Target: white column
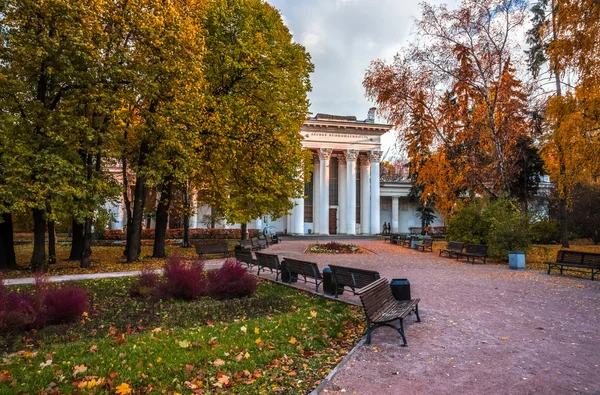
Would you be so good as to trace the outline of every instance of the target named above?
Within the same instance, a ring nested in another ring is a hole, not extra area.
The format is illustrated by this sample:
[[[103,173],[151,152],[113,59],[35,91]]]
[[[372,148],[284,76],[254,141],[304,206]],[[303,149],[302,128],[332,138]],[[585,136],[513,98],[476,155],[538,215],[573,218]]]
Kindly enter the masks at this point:
[[[380,223],[380,163],[382,152],[377,150],[375,151],[370,151],[371,169],[371,234],[377,234],[381,232]]]
[[[320,170],[320,235],[329,235],[329,178],[330,160],[332,149],[330,148],[319,148]]]
[[[292,234],[296,235],[300,235],[304,234],[304,182],[302,182],[302,196],[299,198],[293,199],[294,206],[293,211],[293,223]],[[300,177],[303,181],[304,179],[302,175],[302,169],[301,167],[300,172]]]
[[[370,222],[371,211],[370,213],[371,206],[370,202],[371,198],[370,193],[370,162],[368,157],[361,157],[360,166],[361,197],[361,234],[368,234],[372,232],[370,227],[371,221]]]
[[[286,214],[286,226],[287,234],[291,234],[292,232],[293,222],[292,217],[289,213],[287,216]]]
[[[347,150],[345,153],[347,163],[346,170],[346,182],[347,186],[346,191],[347,195],[346,218],[346,233],[349,235],[356,235],[356,159],[358,154],[358,150]]]
[[[320,162],[317,156],[314,164],[313,179],[313,234],[320,234]]]
[[[399,217],[399,198],[397,197],[392,197],[392,213],[391,232],[394,233],[398,233]]]
[[[338,233],[346,233],[347,229],[347,198],[346,194],[347,184],[346,178],[347,179],[346,169],[347,167],[346,160],[344,156],[338,156],[338,208],[339,226]]]

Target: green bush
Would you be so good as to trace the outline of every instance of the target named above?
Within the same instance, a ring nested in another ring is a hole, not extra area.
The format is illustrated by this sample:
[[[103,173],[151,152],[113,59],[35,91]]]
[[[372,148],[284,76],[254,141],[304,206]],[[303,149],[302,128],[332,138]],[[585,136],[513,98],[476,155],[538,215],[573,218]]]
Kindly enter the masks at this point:
[[[455,209],[447,224],[447,240],[458,241],[476,244],[486,244],[490,225],[487,220],[483,215],[485,200],[478,199],[465,206],[461,204]]]
[[[448,239],[462,242],[488,245],[488,253],[490,257],[507,260],[509,251],[526,251],[531,241],[530,218],[526,215],[521,214],[518,206],[514,201],[504,198],[500,198],[492,201],[488,199],[477,199],[465,206],[458,207],[448,221]]]
[[[555,244],[560,242],[560,229],[558,221],[549,218],[545,218],[540,220],[536,221],[531,224],[531,230],[532,242],[536,244]]]

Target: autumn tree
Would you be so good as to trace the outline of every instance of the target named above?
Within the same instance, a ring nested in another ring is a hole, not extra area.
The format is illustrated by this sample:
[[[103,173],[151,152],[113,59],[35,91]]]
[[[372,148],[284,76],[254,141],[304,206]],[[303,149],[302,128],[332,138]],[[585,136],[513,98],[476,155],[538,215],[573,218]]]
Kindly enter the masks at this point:
[[[437,208],[443,213],[448,214],[457,198],[465,194],[486,194],[497,196],[511,193],[511,186],[518,172],[518,140],[529,133],[527,96],[511,59],[514,48],[512,37],[524,22],[525,2],[509,0],[465,1],[457,10],[450,10],[445,6],[422,5],[422,14],[416,24],[417,39],[395,57],[392,65],[379,60],[372,63],[365,77],[364,84],[367,96],[378,104],[381,112],[397,126],[408,150],[411,174],[416,175],[416,182],[424,188],[424,195],[434,199]]]
[[[0,31],[3,44],[0,64],[1,104],[2,112],[12,116],[4,119],[11,125],[3,125],[3,130],[9,131],[12,152],[16,159],[7,170],[11,175],[7,186],[13,199],[11,210],[31,210],[34,224],[34,247],[31,262],[32,268],[41,270],[46,262],[45,243],[46,223],[53,223],[56,211],[64,199],[75,193],[74,185],[84,185],[79,165],[77,132],[88,127],[87,122],[72,110],[73,98],[82,87],[89,83],[89,68],[94,62],[94,47],[90,43],[92,36],[98,32],[97,16],[99,3],[67,0],[41,1],[3,1],[1,13],[3,27]]]
[[[128,67],[132,70],[135,77],[128,87],[129,91],[123,141],[124,173],[128,166],[135,174],[135,189],[133,195],[133,208],[128,203],[127,190],[125,195],[128,214],[126,255],[129,263],[139,258],[145,200],[148,188],[162,183],[161,193],[172,184],[169,177],[174,177],[176,161],[172,155],[182,153],[191,139],[185,133],[191,129],[197,118],[197,103],[202,97],[202,77],[201,62],[204,42],[197,15],[201,15],[202,2],[193,0],[173,2],[161,2],[150,0],[140,0],[131,14],[131,50]],[[161,219],[161,225],[166,229],[166,219]],[[162,199],[163,206],[167,196]]]
[[[215,0],[211,4],[206,15],[206,55],[203,60],[204,76],[207,82],[206,93],[205,123],[197,142],[205,170],[197,174],[195,185],[203,191],[203,197],[211,204],[218,206],[228,222],[245,224],[255,218],[267,215],[279,217],[293,207],[292,199],[302,197],[304,182],[300,129],[308,111],[307,93],[310,89],[309,74],[313,68],[308,54],[302,46],[294,42],[278,11],[262,0],[240,1]]]

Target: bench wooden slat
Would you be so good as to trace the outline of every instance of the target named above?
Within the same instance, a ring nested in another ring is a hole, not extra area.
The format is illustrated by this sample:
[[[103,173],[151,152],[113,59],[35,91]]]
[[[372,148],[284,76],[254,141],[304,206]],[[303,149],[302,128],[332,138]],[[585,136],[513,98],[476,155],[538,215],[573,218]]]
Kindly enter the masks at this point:
[[[421,249],[424,253],[426,248],[428,248],[432,253],[433,242],[433,238],[425,238],[418,244],[417,245],[417,249]]]
[[[333,265],[328,265],[331,269],[336,291],[335,296],[337,299],[338,295],[338,286],[349,287],[355,296],[357,294],[356,290],[364,287],[380,278],[379,272],[369,270]]]
[[[251,250],[235,249],[234,254],[235,254],[235,258],[239,261],[246,264],[248,268],[252,268],[256,263],[256,259],[253,258]]]
[[[463,257],[467,258],[467,261],[474,264],[476,258],[481,258],[484,264],[486,263],[488,246],[487,245],[473,244],[466,244],[464,252],[456,252],[455,254],[457,260]]]
[[[444,249],[440,249],[439,256],[441,256],[443,252],[444,253],[448,253],[448,257],[452,257],[452,254],[459,253],[461,253],[465,245],[463,242],[449,241]]]
[[[255,254],[257,258],[256,263],[258,267],[257,275],[259,275],[262,268],[263,272],[264,270],[269,269],[272,274],[274,270],[276,274],[276,282],[278,279],[280,274],[281,268],[281,264],[280,264],[278,256],[274,254],[269,254],[257,252]]]
[[[583,269],[591,269],[591,276],[592,282],[595,278],[595,274],[600,273],[600,254],[588,252],[563,250],[558,250],[555,262],[545,262],[548,267],[548,274],[551,274],[551,269],[555,267],[559,269],[561,274],[563,274],[564,267],[573,267]]]
[[[295,274],[303,276],[306,284],[308,277],[315,279],[316,291],[317,293],[319,286],[322,282],[323,278],[317,264],[313,262],[304,261],[295,259],[288,258],[284,258],[286,268],[289,274],[290,282],[293,275]]]
[[[401,336],[403,340],[403,346],[407,345],[406,338],[404,332],[403,319],[414,310],[418,322],[420,322],[418,310],[419,299],[404,301],[398,301],[393,296],[390,285],[387,279],[381,278],[366,286],[357,291],[364,309],[367,322],[367,343],[370,344],[372,331],[378,327],[383,326],[388,326],[394,328]],[[395,320],[401,320],[399,328],[389,323]]]
[[[208,255],[217,255],[230,256],[231,252],[229,249],[227,244],[199,244],[195,246],[196,252],[199,256]]]

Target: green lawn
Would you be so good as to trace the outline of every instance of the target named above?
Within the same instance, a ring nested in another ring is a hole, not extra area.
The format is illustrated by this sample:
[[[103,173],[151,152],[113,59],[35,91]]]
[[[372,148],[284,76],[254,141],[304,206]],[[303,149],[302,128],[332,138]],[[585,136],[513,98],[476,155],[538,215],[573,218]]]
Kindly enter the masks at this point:
[[[190,302],[170,301],[153,303],[132,299],[127,295],[132,278],[80,282],[89,289],[93,303],[87,315],[79,323],[44,328],[37,332],[9,336],[0,339],[3,350],[0,366],[0,393],[74,393],[113,393],[121,391],[168,393],[217,393],[225,390],[230,393],[305,393],[314,387],[358,341],[364,331],[362,314],[357,308],[315,297],[299,291],[262,281],[257,294],[251,298],[219,302],[206,298]]]

